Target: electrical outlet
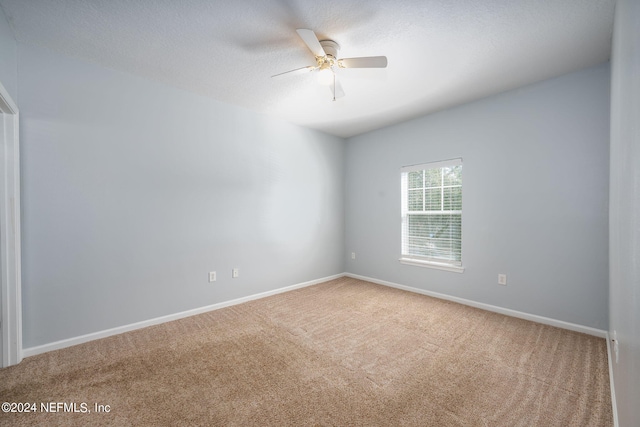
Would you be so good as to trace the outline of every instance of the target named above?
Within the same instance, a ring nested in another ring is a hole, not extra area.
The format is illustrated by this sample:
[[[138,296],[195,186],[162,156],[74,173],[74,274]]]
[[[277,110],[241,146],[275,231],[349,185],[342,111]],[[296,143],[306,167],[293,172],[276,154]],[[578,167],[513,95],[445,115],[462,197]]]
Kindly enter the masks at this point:
[[[613,344],[613,352],[615,356],[615,363],[617,364],[619,360],[619,346],[617,338],[617,332],[614,330],[611,337],[611,340]]]
[[[507,284],[507,275],[505,274],[498,274],[498,284],[501,285],[506,286]]]
[[[356,254],[357,253],[353,252],[351,254],[351,259],[356,259]]]
[[[215,282],[216,280],[216,273],[214,270],[213,272],[209,272],[209,280],[210,284],[211,282]]]
[[[234,268],[232,271],[232,278],[238,278],[239,276],[239,270],[238,268]]]

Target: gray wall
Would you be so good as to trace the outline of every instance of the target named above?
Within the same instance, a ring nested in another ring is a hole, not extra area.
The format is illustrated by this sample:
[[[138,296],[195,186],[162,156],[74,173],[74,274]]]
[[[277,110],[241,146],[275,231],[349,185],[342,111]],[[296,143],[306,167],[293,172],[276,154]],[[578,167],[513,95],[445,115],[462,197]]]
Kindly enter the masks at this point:
[[[346,253],[356,252],[356,259],[347,261],[347,272],[605,330],[608,325],[608,227],[609,63],[588,69],[350,139],[347,143],[346,192]],[[401,166],[447,159],[463,157],[463,261],[466,271],[462,274],[400,264],[400,170]],[[508,285],[504,287],[497,284],[497,273],[508,274]]]
[[[9,93],[15,103],[17,104],[17,88],[18,84],[17,79],[17,45],[13,33],[5,16],[4,11],[0,7],[0,81],[5,88]]]
[[[640,129],[638,122],[640,115],[640,3],[634,0],[619,0],[616,7],[612,57],[611,124],[610,252],[610,333],[616,332],[619,343],[619,361],[613,363],[614,381],[620,427],[637,426],[640,419],[640,324]]]
[[[23,270],[24,344],[27,348],[344,272],[344,140],[273,119],[140,78],[71,59],[35,47],[19,44],[23,194]],[[208,271],[218,272],[218,282],[208,284]],[[240,268],[240,278],[231,279],[231,268]]]

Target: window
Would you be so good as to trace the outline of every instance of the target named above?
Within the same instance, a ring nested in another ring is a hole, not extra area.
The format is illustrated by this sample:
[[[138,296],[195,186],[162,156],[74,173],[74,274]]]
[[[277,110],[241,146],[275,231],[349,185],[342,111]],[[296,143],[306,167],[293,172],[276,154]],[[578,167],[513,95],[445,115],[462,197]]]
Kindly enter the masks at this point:
[[[444,161],[404,167],[401,170],[402,200],[402,253],[400,261],[404,263],[461,272],[464,270],[462,266],[462,158]]]

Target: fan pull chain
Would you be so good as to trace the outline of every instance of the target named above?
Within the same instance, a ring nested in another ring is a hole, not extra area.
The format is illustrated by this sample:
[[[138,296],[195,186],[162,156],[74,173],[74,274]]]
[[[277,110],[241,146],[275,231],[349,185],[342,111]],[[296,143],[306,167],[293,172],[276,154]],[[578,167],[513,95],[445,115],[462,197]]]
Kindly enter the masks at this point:
[[[333,77],[333,100],[335,103],[336,99],[336,78],[335,71],[334,73],[332,69]]]

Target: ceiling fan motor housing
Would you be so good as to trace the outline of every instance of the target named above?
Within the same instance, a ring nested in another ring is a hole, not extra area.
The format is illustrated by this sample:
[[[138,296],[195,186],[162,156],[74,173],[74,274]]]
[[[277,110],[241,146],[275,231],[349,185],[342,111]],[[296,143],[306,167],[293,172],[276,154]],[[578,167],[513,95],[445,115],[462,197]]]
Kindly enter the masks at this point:
[[[320,40],[319,42],[327,56],[331,56],[335,59],[337,59],[338,52],[340,48],[340,47],[337,42],[336,42],[332,40]]]

